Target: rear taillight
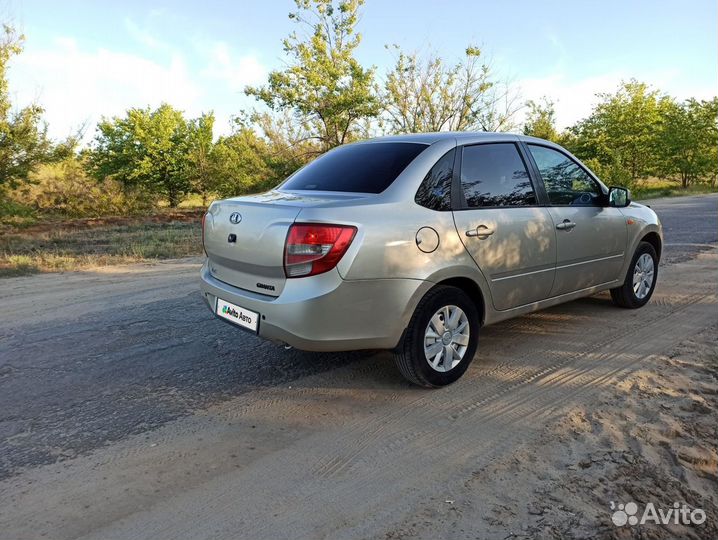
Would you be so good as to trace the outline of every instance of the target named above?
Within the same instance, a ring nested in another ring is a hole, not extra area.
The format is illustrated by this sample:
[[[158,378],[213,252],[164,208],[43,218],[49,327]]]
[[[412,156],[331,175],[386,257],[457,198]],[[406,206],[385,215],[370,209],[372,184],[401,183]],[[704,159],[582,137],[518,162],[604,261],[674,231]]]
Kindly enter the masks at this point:
[[[357,231],[357,227],[341,225],[311,224],[293,224],[289,230],[285,245],[284,267],[286,277],[304,277],[319,274],[333,269],[348,249]]]

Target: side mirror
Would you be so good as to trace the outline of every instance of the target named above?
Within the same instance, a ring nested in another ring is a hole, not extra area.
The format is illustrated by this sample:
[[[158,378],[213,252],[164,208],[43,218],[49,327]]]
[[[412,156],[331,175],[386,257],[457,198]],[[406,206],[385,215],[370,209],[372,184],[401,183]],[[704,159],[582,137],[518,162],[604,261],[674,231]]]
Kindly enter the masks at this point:
[[[612,207],[623,208],[621,207],[626,207],[630,204],[631,200],[631,196],[630,192],[627,188],[619,187],[614,186],[609,188],[608,199],[608,205]]]

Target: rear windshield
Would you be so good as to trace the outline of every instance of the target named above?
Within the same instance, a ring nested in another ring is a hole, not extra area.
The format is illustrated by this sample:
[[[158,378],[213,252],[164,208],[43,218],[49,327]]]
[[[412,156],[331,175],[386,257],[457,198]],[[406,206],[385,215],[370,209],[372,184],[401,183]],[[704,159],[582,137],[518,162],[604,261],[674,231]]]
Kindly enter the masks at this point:
[[[280,187],[284,190],[300,190],[375,193],[379,193],[385,190],[418,154],[427,148],[427,144],[388,142],[380,143],[358,144],[343,146],[321,156],[297,172],[285,183]]]

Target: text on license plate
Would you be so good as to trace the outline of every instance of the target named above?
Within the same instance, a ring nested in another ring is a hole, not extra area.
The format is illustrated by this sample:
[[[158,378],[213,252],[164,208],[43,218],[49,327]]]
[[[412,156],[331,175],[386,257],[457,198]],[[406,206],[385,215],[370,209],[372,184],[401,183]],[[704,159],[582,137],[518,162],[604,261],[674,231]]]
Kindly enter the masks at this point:
[[[256,332],[258,327],[259,314],[236,305],[217,297],[216,313],[218,316],[223,318],[243,327],[247,328]]]

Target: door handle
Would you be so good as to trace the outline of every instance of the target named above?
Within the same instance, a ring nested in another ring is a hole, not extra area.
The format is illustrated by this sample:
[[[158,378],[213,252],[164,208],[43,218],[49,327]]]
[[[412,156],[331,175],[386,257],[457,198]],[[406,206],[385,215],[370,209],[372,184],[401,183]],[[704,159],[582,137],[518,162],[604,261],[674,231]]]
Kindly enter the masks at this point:
[[[488,227],[482,224],[478,226],[474,229],[467,230],[465,233],[467,237],[477,237],[480,239],[484,239],[491,235],[495,233],[494,229]]]
[[[569,230],[573,229],[576,225],[577,224],[573,222],[568,219],[564,219],[563,222],[556,225],[556,229],[561,230]]]

